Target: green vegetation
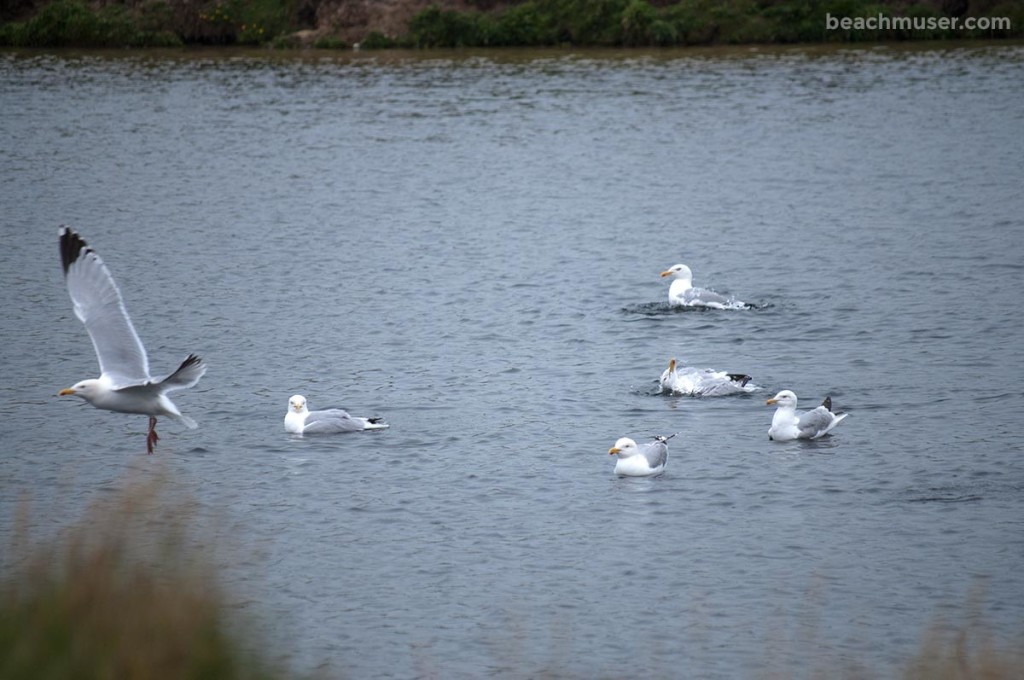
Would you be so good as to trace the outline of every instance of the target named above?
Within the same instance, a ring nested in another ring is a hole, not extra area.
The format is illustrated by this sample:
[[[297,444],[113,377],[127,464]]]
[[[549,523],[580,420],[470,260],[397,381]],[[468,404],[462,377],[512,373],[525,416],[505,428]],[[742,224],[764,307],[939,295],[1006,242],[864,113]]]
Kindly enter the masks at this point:
[[[186,525],[187,507],[168,508],[158,502],[160,484],[156,483],[133,487],[110,503],[93,509],[85,519],[52,544],[32,546],[23,538],[12,552],[20,567],[0,581],[0,678],[7,680],[67,679],[85,680],[113,678],[157,680],[168,679],[259,679],[273,676],[239,646],[226,628],[226,608],[211,569],[189,558],[196,553]]]
[[[139,21],[125,5],[110,5],[94,10],[79,0],[58,0],[45,6],[32,19],[19,23],[11,22],[0,25],[0,44],[14,46],[51,47],[74,46],[111,47],[138,47],[171,46],[182,44],[181,38],[172,31],[162,29],[150,28],[151,22]]]
[[[988,8],[978,16],[1011,18],[1011,30],[970,31],[932,28],[904,30],[900,28],[827,30],[826,16],[857,18],[897,17],[938,18],[945,16],[930,3],[865,2],[854,0],[687,0],[655,6],[646,0],[528,0],[498,13],[462,12],[431,7],[415,16],[409,24],[410,42],[419,47],[480,47],[522,45],[672,46],[726,44],[871,41],[917,39],[951,39],[969,37],[1024,37],[1024,1],[982,5]]]
[[[143,3],[105,4],[96,8],[82,0],[53,0],[32,17],[22,21],[10,21],[0,24],[0,45],[23,47],[132,47],[179,46],[184,44],[245,45],[261,45],[292,31],[291,13],[286,2],[279,0],[227,0],[193,5],[171,0],[153,0]]]
[[[396,3],[397,11],[407,11],[407,31],[392,36],[369,24],[353,39],[353,30],[330,18],[341,0],[143,0],[57,0],[37,6],[29,0],[0,0],[0,45],[39,47],[141,47],[192,44],[229,45],[264,45],[283,48],[311,45],[319,48],[342,49],[358,42],[363,49],[402,47],[484,47],[572,45],[629,47],[764,43],[841,42],[890,40],[1024,37],[1024,0],[846,0],[513,0],[469,3],[491,7],[488,11],[451,9],[447,0],[414,14],[414,6]],[[961,20],[1004,16],[1011,21],[1010,29],[952,28],[940,26],[827,29],[826,16],[848,18],[906,17],[912,19],[948,19],[947,7]],[[310,29],[311,39],[299,38],[299,29]]]

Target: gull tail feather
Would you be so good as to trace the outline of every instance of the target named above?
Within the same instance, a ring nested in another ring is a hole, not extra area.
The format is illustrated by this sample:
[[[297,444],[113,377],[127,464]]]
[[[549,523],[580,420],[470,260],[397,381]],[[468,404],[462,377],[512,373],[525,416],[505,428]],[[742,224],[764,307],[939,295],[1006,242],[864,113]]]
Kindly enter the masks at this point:
[[[373,429],[386,429],[390,426],[384,421],[383,417],[370,417],[368,418],[363,418],[364,424],[364,428],[368,430]]]
[[[195,429],[199,426],[196,421],[190,417],[183,414],[180,414],[177,419],[189,429]]]
[[[183,424],[190,429],[195,429],[199,426],[192,418],[181,413],[175,404],[164,394],[159,394],[160,406],[160,415],[164,415],[173,419]]]

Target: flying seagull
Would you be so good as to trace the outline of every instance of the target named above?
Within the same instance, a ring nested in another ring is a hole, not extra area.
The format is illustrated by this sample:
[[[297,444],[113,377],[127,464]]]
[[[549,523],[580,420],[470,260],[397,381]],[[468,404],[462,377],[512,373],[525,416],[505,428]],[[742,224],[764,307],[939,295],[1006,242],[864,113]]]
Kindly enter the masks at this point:
[[[125,308],[120,291],[102,260],[77,233],[62,225],[60,231],[60,253],[66,282],[76,315],[84,324],[90,336],[99,361],[101,374],[98,379],[87,379],[59,392],[60,396],[78,396],[97,408],[118,412],[148,415],[147,453],[151,454],[159,438],[155,428],[158,416],[168,416],[193,429],[197,427],[196,421],[181,413],[165,393],[194,386],[206,371],[206,364],[197,356],[191,353],[172,374],[155,380],[150,374],[147,354]]]

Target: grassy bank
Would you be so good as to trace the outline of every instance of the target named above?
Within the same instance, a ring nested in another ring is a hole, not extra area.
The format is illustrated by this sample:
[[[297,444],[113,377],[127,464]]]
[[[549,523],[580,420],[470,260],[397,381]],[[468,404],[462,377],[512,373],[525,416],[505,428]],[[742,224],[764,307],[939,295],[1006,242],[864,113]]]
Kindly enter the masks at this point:
[[[196,3],[152,1],[135,4],[129,0],[94,6],[82,0],[53,0],[29,15],[18,13],[19,19],[8,19],[0,25],[0,45],[21,47],[164,47],[191,44],[227,45],[256,45],[272,43],[275,39],[292,31],[292,24],[286,0],[241,1]]]
[[[429,47],[544,45],[657,46],[768,43],[834,42],[983,37],[1007,37],[1024,34],[1024,3],[1014,2],[988,7],[998,16],[1013,15],[1015,31],[978,31],[873,29],[828,30],[826,17],[851,17],[906,16],[925,21],[945,16],[940,8],[930,3],[870,3],[851,0],[727,0],[721,3],[710,0],[687,0],[656,6],[646,0],[532,0],[496,13],[443,11],[435,7],[418,14],[410,24],[410,37],[416,46]]]
[[[143,0],[87,1],[83,0],[0,0],[0,45],[46,47],[138,47],[194,44],[345,48],[357,43],[365,49],[394,47],[629,46],[671,46],[764,43],[806,43],[929,39],[1024,38],[1024,0],[729,0],[529,0],[525,1],[478,0],[467,2],[444,0],[429,6],[422,0],[388,0],[360,5],[353,0]],[[827,26],[828,16],[839,18],[905,17],[918,23],[908,26],[854,26],[846,29]],[[1007,18],[1010,27],[964,28],[966,20]],[[939,20],[957,21],[958,29]]]

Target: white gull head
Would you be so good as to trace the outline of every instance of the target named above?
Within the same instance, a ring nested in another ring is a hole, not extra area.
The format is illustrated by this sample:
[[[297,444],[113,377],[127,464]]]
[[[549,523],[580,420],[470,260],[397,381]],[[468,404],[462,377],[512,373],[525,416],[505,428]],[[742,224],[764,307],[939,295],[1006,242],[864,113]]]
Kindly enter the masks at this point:
[[[659,274],[663,278],[671,278],[672,282],[669,291],[670,298],[680,297],[688,290],[692,288],[692,273],[689,267],[684,264],[676,264]]]

